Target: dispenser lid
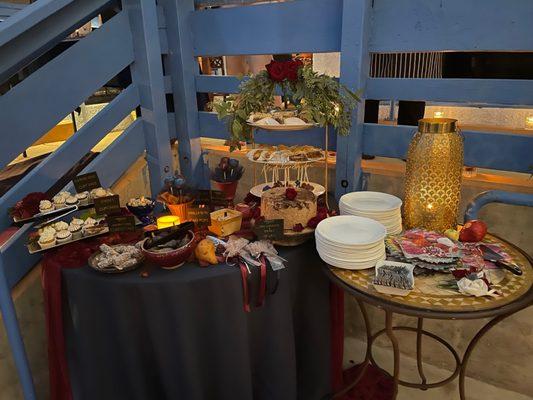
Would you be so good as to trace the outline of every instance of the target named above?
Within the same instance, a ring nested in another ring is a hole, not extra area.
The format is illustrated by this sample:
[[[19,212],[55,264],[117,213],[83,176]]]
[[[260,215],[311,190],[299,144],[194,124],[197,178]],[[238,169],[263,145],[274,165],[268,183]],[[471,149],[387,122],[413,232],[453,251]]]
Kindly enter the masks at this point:
[[[453,132],[457,131],[457,120],[449,118],[425,118],[418,121],[418,128],[420,132],[425,133],[440,133]]]

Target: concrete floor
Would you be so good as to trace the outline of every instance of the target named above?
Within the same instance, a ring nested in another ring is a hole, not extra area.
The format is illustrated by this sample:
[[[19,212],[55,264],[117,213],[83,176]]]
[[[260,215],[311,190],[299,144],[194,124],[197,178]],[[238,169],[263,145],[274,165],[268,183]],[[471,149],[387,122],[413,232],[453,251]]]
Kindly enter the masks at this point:
[[[465,383],[467,400],[533,400],[533,395],[529,396],[491,385],[485,382],[467,377]],[[457,379],[446,385],[425,391],[399,386],[398,400],[459,400],[458,381]],[[365,355],[366,343],[361,340],[353,338],[345,338],[345,344],[344,359],[346,368],[352,365],[362,362],[363,358],[349,358],[353,355]],[[420,381],[419,378],[415,359],[402,354],[401,356],[400,375],[401,379],[414,382]],[[375,346],[373,350],[373,354],[378,364],[389,371],[392,371],[393,359],[391,347],[380,342],[380,346]],[[429,383],[444,379],[450,375],[450,371],[428,364],[424,364],[424,371]]]

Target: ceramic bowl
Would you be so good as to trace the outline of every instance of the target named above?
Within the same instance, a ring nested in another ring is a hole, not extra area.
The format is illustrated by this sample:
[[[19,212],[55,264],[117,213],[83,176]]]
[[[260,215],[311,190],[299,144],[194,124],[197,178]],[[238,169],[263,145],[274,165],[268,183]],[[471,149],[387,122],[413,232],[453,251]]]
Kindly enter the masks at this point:
[[[186,262],[193,252],[195,244],[195,236],[193,231],[189,231],[188,234],[190,239],[185,246],[183,246],[177,249],[166,252],[155,252],[144,248],[147,238],[143,241],[141,249],[146,258],[146,260],[160,266],[162,269],[172,269],[180,267]]]

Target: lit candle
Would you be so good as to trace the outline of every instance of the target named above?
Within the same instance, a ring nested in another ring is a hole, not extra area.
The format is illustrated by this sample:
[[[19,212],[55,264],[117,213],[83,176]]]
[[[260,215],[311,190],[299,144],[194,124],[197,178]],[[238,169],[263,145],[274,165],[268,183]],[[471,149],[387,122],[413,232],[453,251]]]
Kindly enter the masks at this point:
[[[177,216],[171,215],[168,215],[157,218],[157,228],[160,229],[168,228],[174,226],[179,225],[180,223],[180,218]]]
[[[531,115],[526,117],[526,129],[529,130],[533,130],[533,115]]]
[[[435,111],[434,114],[434,118],[443,118],[444,116],[444,112],[440,111]]]

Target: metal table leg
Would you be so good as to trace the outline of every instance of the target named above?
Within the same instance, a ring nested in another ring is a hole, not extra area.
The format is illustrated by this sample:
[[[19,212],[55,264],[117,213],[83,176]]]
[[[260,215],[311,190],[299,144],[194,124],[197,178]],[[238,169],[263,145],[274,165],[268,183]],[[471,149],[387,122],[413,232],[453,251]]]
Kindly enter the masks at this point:
[[[423,326],[423,318],[418,317],[417,326],[417,346],[416,350],[417,354],[417,366],[418,370],[421,380],[421,385],[426,385],[427,381],[426,377],[423,370],[422,351]],[[422,388],[422,390],[427,390],[427,388]]]
[[[399,381],[400,363],[399,345],[396,337],[394,334],[392,325],[393,315],[392,311],[386,310],[386,332],[388,337],[391,342],[393,347],[394,359],[393,382],[393,400],[397,398]]]

